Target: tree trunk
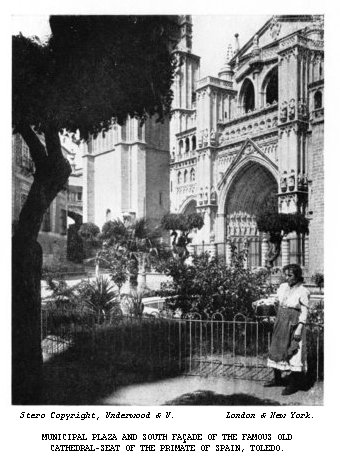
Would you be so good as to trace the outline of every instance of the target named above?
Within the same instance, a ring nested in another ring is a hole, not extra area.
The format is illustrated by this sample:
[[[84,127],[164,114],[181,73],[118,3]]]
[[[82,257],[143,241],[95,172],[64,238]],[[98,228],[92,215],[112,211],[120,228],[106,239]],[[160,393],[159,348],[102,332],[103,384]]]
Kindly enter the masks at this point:
[[[137,259],[133,258],[130,260],[129,273],[129,282],[130,292],[136,292],[138,288],[138,278],[139,264]]]
[[[41,336],[41,284],[42,251],[38,241],[32,241],[29,245],[14,237],[12,245],[12,404],[39,404],[41,399],[42,367]]]
[[[139,264],[139,272],[141,275],[139,290],[142,291],[146,289],[146,261],[144,256],[142,254]]]
[[[71,172],[70,164],[62,155],[58,131],[50,128],[45,133],[45,139],[46,149],[39,139],[29,126],[24,125],[17,129],[21,134],[29,147],[36,169],[33,182],[26,202],[20,214],[18,223],[12,241],[12,404],[41,404],[42,378],[41,321],[41,286],[42,250],[37,240],[44,213],[58,193],[65,185]]]
[[[273,266],[275,261],[279,256],[281,252],[281,241],[283,240],[277,240],[274,242],[269,241],[269,249],[267,255],[266,263],[266,267],[270,270]]]

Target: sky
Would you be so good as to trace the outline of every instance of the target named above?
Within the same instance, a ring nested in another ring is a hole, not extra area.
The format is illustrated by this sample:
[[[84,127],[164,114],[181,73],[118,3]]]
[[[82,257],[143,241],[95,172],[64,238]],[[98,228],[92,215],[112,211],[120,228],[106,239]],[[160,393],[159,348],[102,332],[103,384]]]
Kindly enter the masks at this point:
[[[227,47],[229,43],[234,47],[235,41],[234,34],[238,33],[241,48],[250,38],[271,16],[267,15],[193,15],[193,45],[192,52],[201,57],[201,77],[208,75],[217,75],[225,61]],[[25,35],[35,35],[43,39],[47,37],[50,32],[47,15],[12,15],[12,35],[21,32]]]
[[[231,44],[234,50],[235,45],[235,33],[239,33],[239,41],[241,48],[250,38],[270,17],[270,15],[198,15],[193,15],[193,45],[192,52],[201,57],[201,78],[207,75],[217,75],[225,61],[228,44]]]

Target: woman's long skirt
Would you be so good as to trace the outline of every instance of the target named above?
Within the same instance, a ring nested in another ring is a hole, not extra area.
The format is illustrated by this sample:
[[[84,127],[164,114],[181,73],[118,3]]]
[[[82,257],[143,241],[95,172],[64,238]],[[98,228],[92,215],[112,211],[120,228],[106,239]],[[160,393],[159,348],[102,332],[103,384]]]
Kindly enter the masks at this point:
[[[307,370],[306,349],[306,333],[304,328],[300,342],[294,339],[294,333],[298,324],[300,313],[301,311],[293,308],[279,307],[277,317],[274,326],[273,334],[269,353],[268,366],[283,371],[288,371],[299,372]]]

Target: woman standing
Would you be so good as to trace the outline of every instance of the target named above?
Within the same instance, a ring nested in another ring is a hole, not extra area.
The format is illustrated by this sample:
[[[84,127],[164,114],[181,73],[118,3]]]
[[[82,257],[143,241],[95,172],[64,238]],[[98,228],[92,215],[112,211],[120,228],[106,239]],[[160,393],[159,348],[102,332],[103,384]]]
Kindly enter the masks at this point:
[[[266,387],[279,386],[284,384],[281,374],[282,371],[290,371],[289,380],[288,384],[282,392],[282,395],[289,395],[294,393],[301,389],[303,375],[307,370],[306,341],[306,332],[305,327],[308,313],[310,292],[303,285],[303,280],[301,267],[296,264],[288,264],[283,270],[286,279],[286,283],[281,284],[276,294],[275,303],[277,307],[277,316],[274,325],[273,333],[269,353],[268,366],[274,369],[274,378],[264,385]],[[261,304],[261,300],[257,304]]]

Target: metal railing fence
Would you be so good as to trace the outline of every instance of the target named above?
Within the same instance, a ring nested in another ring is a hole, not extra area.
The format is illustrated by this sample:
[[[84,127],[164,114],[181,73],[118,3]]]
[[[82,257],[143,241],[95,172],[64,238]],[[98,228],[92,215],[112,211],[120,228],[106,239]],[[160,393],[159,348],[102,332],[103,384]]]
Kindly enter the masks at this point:
[[[151,317],[114,316],[99,320],[83,310],[76,320],[64,311],[58,312],[44,311],[42,315],[42,339],[44,359],[47,360],[64,353],[84,359],[87,357],[96,358],[111,367],[121,367],[142,370],[159,375],[168,375],[172,373],[207,376],[223,376],[256,380],[266,380],[270,372],[266,365],[273,326],[271,317],[255,317],[250,319],[242,314],[237,314],[232,321],[226,321],[220,313],[216,313],[210,318],[204,315],[196,314],[184,319],[167,316]],[[307,345],[309,374],[316,380],[323,380],[323,324],[310,322],[307,326]]]

